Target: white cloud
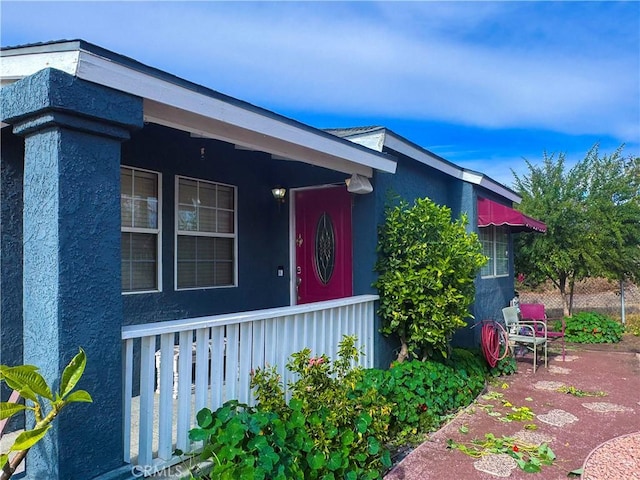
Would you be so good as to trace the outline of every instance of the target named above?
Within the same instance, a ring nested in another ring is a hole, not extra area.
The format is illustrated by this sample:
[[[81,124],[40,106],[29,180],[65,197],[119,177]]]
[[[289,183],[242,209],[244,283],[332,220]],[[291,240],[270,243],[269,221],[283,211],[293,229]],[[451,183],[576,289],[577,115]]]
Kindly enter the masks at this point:
[[[487,128],[535,128],[574,134],[602,134],[633,142],[640,142],[640,32],[625,30],[638,24],[619,15],[640,10],[640,6],[566,4],[559,6],[544,4],[426,2],[334,3],[163,2],[159,3],[93,3],[41,4],[28,15],[11,14],[12,25],[3,23],[3,29],[28,31],[32,41],[78,36],[207,86],[276,110],[435,120]],[[30,7],[12,4],[12,12]],[[606,36],[592,30],[598,27]]]

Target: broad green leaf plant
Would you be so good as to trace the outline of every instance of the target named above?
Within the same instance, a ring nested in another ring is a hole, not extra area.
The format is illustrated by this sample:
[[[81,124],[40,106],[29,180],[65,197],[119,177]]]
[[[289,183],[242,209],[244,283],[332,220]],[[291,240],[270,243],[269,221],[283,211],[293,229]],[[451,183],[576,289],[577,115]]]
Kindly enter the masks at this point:
[[[5,480],[9,479],[26,456],[30,448],[43,438],[52,426],[52,422],[64,407],[71,403],[80,402],[93,402],[90,394],[83,390],[74,390],[84,371],[86,364],[86,354],[81,348],[79,352],[65,368],[61,378],[59,391],[54,393],[51,388],[39,372],[37,367],[32,365],[8,366],[0,365],[0,382],[5,382],[7,386],[17,392],[24,400],[24,404],[13,402],[0,402],[0,426],[10,417],[24,411],[32,411],[35,419],[35,425],[30,429],[26,430],[19,435],[7,452],[0,453],[0,480]]]

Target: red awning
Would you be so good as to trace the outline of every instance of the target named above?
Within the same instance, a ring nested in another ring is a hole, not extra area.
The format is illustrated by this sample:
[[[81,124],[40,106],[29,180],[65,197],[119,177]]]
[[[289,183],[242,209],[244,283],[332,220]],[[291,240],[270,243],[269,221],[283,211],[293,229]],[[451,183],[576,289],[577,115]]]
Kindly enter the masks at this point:
[[[478,227],[484,227],[492,225],[497,226],[509,226],[513,232],[531,231],[544,233],[547,229],[546,225],[542,222],[527,216],[520,212],[512,208],[484,198],[478,198]]]

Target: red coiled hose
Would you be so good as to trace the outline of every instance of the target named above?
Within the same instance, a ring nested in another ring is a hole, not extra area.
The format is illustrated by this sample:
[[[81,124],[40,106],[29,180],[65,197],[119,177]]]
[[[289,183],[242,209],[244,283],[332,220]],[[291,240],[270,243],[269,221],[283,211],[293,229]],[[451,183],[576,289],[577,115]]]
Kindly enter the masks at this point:
[[[482,325],[481,336],[481,346],[483,354],[488,363],[492,368],[496,366],[498,362],[507,356],[509,352],[508,333],[501,324],[492,320],[485,320]],[[504,351],[501,356],[501,345],[505,346]]]

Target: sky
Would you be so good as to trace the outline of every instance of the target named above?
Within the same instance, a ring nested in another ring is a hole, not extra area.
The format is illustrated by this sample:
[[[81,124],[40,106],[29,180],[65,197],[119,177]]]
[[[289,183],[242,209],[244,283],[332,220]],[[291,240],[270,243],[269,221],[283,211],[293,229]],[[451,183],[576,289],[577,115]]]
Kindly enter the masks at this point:
[[[527,175],[526,160],[536,166],[546,154],[565,154],[568,167],[580,159],[597,143],[602,154],[611,154],[624,143],[623,155],[640,156],[640,2],[517,2],[396,1],[376,2],[287,2],[205,1],[183,2],[83,1],[43,2],[0,0],[0,45],[9,46],[52,40],[80,38],[178,76],[318,128],[382,125],[399,135],[463,167],[483,173],[510,187],[516,174]]]

